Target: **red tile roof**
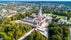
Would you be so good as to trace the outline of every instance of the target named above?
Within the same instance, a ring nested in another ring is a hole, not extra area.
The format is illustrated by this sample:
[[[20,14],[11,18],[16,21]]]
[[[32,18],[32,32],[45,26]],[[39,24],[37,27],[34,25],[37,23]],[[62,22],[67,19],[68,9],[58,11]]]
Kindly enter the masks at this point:
[[[40,21],[43,19],[41,18],[37,18],[34,20]]]

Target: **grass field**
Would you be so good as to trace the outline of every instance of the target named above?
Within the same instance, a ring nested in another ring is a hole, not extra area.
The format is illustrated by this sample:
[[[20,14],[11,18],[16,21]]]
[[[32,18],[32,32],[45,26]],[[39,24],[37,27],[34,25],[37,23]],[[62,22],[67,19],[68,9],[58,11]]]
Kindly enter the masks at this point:
[[[65,19],[66,16],[63,16],[51,14],[46,14],[51,16],[53,16],[51,15],[59,17],[60,18]]]
[[[0,40],[2,40],[2,38],[0,38]]]
[[[66,17],[64,16],[55,15],[58,16],[60,18],[64,19]]]
[[[71,20],[68,20],[68,22],[71,22]]]

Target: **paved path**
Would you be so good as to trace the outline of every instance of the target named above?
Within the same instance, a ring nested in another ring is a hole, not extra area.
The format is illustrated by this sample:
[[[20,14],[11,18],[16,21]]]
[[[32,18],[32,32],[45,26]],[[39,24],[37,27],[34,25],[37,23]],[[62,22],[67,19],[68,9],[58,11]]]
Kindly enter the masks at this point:
[[[70,29],[70,33],[69,37],[70,35],[69,40],[71,40],[71,27]]]
[[[34,26],[37,26],[35,27],[37,28],[33,29],[24,35],[20,38],[17,40],[23,40],[28,36],[35,30],[39,30],[40,33],[47,38],[48,38],[48,28],[45,28],[47,27],[43,25],[41,26],[30,24]],[[24,22],[26,21],[17,20],[13,22],[20,22],[28,24],[29,24],[31,23]],[[44,22],[44,24],[45,24],[45,23]]]
[[[46,32],[42,32],[40,31],[41,34],[47,38],[48,38],[48,33]]]
[[[23,40],[28,36],[35,30],[33,29],[27,33],[17,40]]]
[[[40,33],[47,38],[48,38],[48,28],[41,28],[41,29],[38,29]],[[42,29],[42,30],[41,30]]]

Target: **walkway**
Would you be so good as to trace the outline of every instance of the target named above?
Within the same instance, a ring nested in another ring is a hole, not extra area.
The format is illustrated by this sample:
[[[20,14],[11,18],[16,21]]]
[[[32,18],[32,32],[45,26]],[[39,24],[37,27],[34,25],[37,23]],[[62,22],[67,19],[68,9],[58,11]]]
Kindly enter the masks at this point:
[[[28,36],[35,30],[33,29],[27,33],[17,40],[23,40]]]
[[[70,35],[69,40],[71,40],[71,27],[70,29],[70,33],[69,37]]]
[[[47,38],[48,38],[48,28],[43,28],[39,29],[38,27],[39,32],[44,36]],[[41,29],[42,29],[42,30],[41,31]]]

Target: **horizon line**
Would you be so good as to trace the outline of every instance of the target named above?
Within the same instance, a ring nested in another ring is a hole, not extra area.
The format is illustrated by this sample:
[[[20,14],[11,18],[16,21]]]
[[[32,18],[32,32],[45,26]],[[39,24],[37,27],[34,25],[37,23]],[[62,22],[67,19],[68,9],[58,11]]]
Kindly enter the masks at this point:
[[[31,2],[31,1],[23,1],[26,2]],[[71,1],[67,1],[67,2],[71,2]],[[35,1],[32,1],[32,3],[33,2]],[[57,2],[59,2],[58,0]],[[65,0],[64,2],[66,2]],[[2,0],[0,0],[0,1],[1,1]],[[47,2],[47,1],[46,0],[46,2]]]
[[[29,0],[0,0],[1,1],[22,1],[29,2],[27,1],[31,2],[32,1],[32,2],[34,1],[32,0],[31,1]],[[71,0],[54,0],[56,1],[66,1],[71,2]],[[51,1],[49,0],[41,0],[42,1]],[[35,1],[37,1],[37,0],[34,0]],[[38,0],[38,1],[41,1],[39,0]],[[53,0],[52,0],[52,1],[53,1]]]

